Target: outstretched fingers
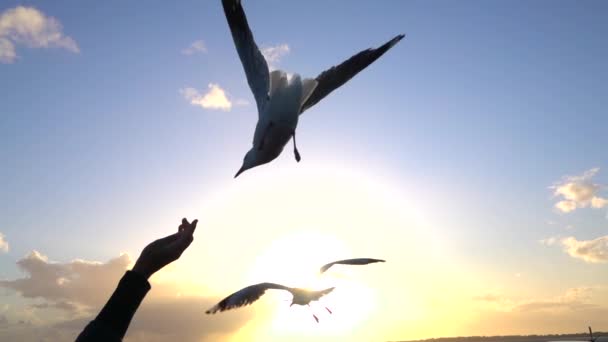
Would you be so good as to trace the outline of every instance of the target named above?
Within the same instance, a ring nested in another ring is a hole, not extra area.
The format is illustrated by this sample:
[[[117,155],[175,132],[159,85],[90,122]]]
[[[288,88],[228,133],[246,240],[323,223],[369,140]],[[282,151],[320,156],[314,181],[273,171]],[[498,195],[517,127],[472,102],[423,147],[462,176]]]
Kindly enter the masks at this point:
[[[190,224],[185,217],[178,229],[177,237],[171,244],[170,248],[174,251],[176,258],[179,258],[183,252],[193,241],[193,235],[197,225],[198,220],[194,219]]]

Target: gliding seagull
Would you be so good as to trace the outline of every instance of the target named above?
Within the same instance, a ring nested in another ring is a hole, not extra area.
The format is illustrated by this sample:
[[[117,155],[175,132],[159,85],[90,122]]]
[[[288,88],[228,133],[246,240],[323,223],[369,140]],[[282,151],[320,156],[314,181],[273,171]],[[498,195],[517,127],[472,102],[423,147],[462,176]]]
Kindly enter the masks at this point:
[[[271,289],[285,290],[291,293],[293,297],[290,306],[295,304],[302,305],[306,305],[310,306],[310,302],[318,300],[325,295],[333,291],[334,287],[329,288],[317,291],[298,288],[293,288],[273,283],[259,283],[259,284],[248,286],[230,295],[222,300],[212,308],[206,311],[207,314],[215,314],[216,312],[220,312],[249,305],[256,301],[264,294],[266,290]],[[318,322],[320,321],[317,316],[313,314],[313,318]],[[325,308],[331,315],[331,311],[326,307]]]
[[[340,264],[349,265],[364,265],[372,263],[380,262],[384,262],[386,261],[381,259],[365,258],[357,258],[353,259],[348,259],[336,261],[329,263],[325,265],[320,268],[320,273],[324,273],[326,271],[331,267],[334,265]]]
[[[238,54],[244,69],[249,86],[254,96],[257,105],[258,117],[253,140],[253,145],[244,158],[242,166],[236,174],[235,178],[244,171],[260,165],[268,163],[278,157],[289,141],[293,139],[295,159],[299,162],[301,158],[296,145],[295,131],[298,123],[299,115],[317,103],[336,89],[344,84],[358,73],[376,60],[403,38],[403,34],[397,36],[378,48],[363,50],[342,63],[323,72],[314,79],[308,78],[302,80],[299,74],[293,74],[290,78],[285,71],[275,70],[269,73],[267,63],[255,42],[243,9],[240,0],[222,0],[223,7]]]

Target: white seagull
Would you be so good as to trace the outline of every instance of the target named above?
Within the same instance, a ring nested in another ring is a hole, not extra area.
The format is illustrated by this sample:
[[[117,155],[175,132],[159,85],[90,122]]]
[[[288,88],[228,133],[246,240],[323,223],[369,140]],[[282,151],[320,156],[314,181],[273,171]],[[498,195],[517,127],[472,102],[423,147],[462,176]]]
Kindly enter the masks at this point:
[[[382,262],[386,261],[381,259],[365,258],[356,258],[354,259],[348,259],[336,261],[329,263],[325,265],[320,268],[320,273],[324,273],[325,272],[331,267],[334,265],[340,264],[347,265],[364,265],[372,263]]]
[[[275,70],[269,73],[267,62],[255,42],[243,9],[240,0],[222,0],[223,7],[239,57],[244,68],[248,83],[256,101],[258,113],[258,120],[255,130],[252,147],[245,155],[242,166],[236,174],[235,178],[244,171],[260,165],[268,163],[278,157],[291,138],[293,138],[295,159],[300,162],[300,155],[296,146],[295,132],[298,123],[299,115],[317,103],[333,91],[341,86],[381,56],[403,38],[403,34],[397,36],[378,48],[363,50],[337,66],[332,67],[318,75],[315,79],[309,78],[302,79],[299,74],[288,75],[285,71]]]
[[[295,304],[300,305],[306,305],[310,306],[310,302],[318,300],[325,295],[333,291],[334,287],[329,288],[317,291],[298,288],[289,287],[278,284],[265,282],[246,287],[230,295],[222,300],[210,309],[205,312],[208,314],[213,314],[224,311],[249,305],[258,300],[265,292],[265,291],[270,289],[285,290],[291,293],[293,297],[290,306]],[[320,321],[317,316],[313,314],[313,318],[318,322]],[[331,314],[331,310],[326,307],[324,308]]]

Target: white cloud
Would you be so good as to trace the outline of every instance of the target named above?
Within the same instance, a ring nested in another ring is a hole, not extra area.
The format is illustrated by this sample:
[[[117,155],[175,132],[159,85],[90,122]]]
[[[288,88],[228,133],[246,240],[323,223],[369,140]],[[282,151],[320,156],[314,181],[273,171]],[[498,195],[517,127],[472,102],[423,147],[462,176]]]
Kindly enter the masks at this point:
[[[577,203],[573,201],[572,201],[562,200],[564,201],[559,201],[559,202],[555,204],[555,207],[562,212],[567,213],[574,211],[577,207]]]
[[[206,53],[207,49],[205,44],[203,40],[196,40],[190,44],[190,46],[182,50],[181,53],[185,55],[192,55],[198,53]]]
[[[4,235],[0,232],[0,252],[2,252],[7,253],[9,250],[9,244]]]
[[[196,89],[191,87],[188,87],[180,89],[180,93],[193,105],[202,107],[202,108],[215,110],[230,111],[233,105],[243,106],[249,104],[247,100],[239,99],[231,100],[226,91],[217,84],[210,83],[208,86],[208,90],[204,95]]]
[[[14,45],[13,46],[12,42],[5,38],[0,37],[0,63],[12,63],[16,58],[17,57]]]
[[[539,241],[546,246],[554,246],[558,245],[562,247],[565,253],[569,254],[571,257],[583,260],[589,263],[604,263],[608,262],[608,235],[602,236],[592,240],[577,240],[574,236],[562,237],[552,237],[545,239]]]
[[[567,237],[560,240],[565,252],[571,256],[585,261],[591,263],[604,263],[608,262],[608,235],[602,236],[592,240],[578,240],[573,237]]]
[[[578,176],[565,176],[562,180],[551,187],[554,191],[555,197],[563,197],[560,201],[555,204],[555,208],[564,213],[568,213],[580,208],[590,207],[597,208],[602,208],[608,206],[608,199],[600,197],[598,193],[602,187],[591,180],[599,171],[599,168],[593,168]]]
[[[57,19],[47,16],[35,8],[29,7],[17,6],[17,7],[6,10],[0,14],[0,63],[11,63],[15,61],[17,57],[15,45],[23,45],[30,48],[63,48],[75,53],[80,51],[78,46],[72,38],[63,34],[61,24]]]
[[[224,111],[229,111],[232,107],[232,103],[228,98],[225,91],[217,84],[211,84],[211,82],[208,86],[208,90],[206,94],[201,94],[197,89],[193,88],[186,88],[181,90],[182,93],[187,100],[189,100],[192,105],[199,106],[206,109],[216,109]]]
[[[593,197],[591,200],[591,206],[594,208],[602,208],[606,206],[608,206],[608,199],[599,197]]]
[[[281,44],[274,46],[262,47],[260,50],[267,62],[270,69],[275,69],[275,65],[279,63],[283,56],[287,55],[290,51],[289,45],[285,44]]]

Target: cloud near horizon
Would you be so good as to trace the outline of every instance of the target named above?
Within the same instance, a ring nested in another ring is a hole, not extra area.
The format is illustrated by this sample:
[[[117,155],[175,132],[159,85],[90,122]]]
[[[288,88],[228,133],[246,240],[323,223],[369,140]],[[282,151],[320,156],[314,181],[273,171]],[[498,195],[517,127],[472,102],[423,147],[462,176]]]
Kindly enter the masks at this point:
[[[555,204],[555,208],[564,213],[572,212],[577,209],[586,207],[601,208],[608,206],[608,199],[598,196],[602,186],[591,181],[591,179],[599,172],[600,168],[593,168],[586,171],[581,175],[577,176],[565,176],[562,180],[550,187],[554,190],[554,195],[563,199]]]
[[[498,311],[509,312],[536,312],[540,311],[547,312],[563,312],[568,311],[573,312],[585,309],[594,308],[599,308],[600,305],[591,303],[592,301],[601,302],[598,298],[602,298],[608,295],[608,287],[602,286],[582,286],[567,289],[564,293],[557,296],[548,298],[527,298],[521,299],[513,298],[497,293],[488,293],[473,297],[475,301],[489,305]],[[608,310],[608,306],[602,309]]]
[[[605,326],[608,322],[608,286],[601,285],[581,286],[566,289],[562,292],[552,296],[533,298],[522,298],[491,292],[479,295],[472,298],[478,305],[478,309],[475,314],[478,319],[470,326],[481,335],[495,335],[497,331],[502,331],[507,326],[512,334],[528,335],[532,333],[549,333],[539,327],[553,327],[551,333],[573,331],[580,331],[582,326]]]
[[[63,29],[61,24],[57,19],[48,16],[33,7],[18,6],[6,10],[0,14],[0,63],[11,64],[18,58],[16,51],[16,45],[21,45],[31,48],[62,48],[74,53],[79,53],[80,50],[76,42],[70,37],[63,34]]]
[[[0,323],[4,325],[2,334],[10,340],[73,341],[76,336],[98,312],[113,292],[119,280],[133,262],[128,254],[123,254],[104,263],[78,259],[64,263],[51,262],[46,256],[34,250],[28,255],[17,261],[17,265],[26,275],[22,278],[0,281],[0,286],[16,291],[21,297],[38,302],[25,307],[27,319],[1,316]],[[125,341],[161,341],[168,340],[191,341],[210,341],[235,332],[250,319],[250,314],[243,310],[228,315],[210,316],[204,314],[204,310],[216,303],[220,299],[194,296],[181,296],[178,285],[164,282],[160,284],[152,283],[152,288],[136,314],[127,334]],[[55,321],[45,321],[44,317],[48,317],[49,310],[66,314],[62,316],[54,314]]]
[[[13,280],[0,280],[0,287],[8,288],[17,291],[23,298],[42,298],[51,305],[60,305],[65,302],[72,303],[78,303],[87,307],[93,307],[103,303],[116,285],[116,280],[120,278],[131,262],[129,255],[123,254],[104,263],[77,259],[66,263],[57,263],[49,261],[48,257],[35,250],[17,262],[18,267],[29,276]]]

